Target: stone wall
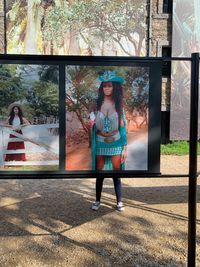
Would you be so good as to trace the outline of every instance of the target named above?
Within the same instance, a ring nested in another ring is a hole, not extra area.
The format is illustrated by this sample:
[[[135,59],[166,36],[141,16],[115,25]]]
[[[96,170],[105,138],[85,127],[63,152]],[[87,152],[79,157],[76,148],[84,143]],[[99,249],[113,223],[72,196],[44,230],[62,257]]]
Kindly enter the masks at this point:
[[[162,56],[162,46],[170,46],[171,48],[172,42],[172,14],[163,14],[163,0],[152,0],[152,27],[151,32],[152,30],[151,47],[150,56]],[[168,111],[170,108],[170,92],[171,82],[169,78],[163,78],[162,81],[162,111]]]
[[[0,0],[0,52],[1,54],[4,53],[5,46],[4,45],[4,13],[3,0]]]
[[[154,56],[161,56],[162,52],[162,46],[171,46],[171,44],[172,38],[171,40],[172,32],[172,15],[170,14],[163,14],[162,11],[163,4],[163,0],[152,0],[152,40],[151,44],[152,46],[151,55]]]

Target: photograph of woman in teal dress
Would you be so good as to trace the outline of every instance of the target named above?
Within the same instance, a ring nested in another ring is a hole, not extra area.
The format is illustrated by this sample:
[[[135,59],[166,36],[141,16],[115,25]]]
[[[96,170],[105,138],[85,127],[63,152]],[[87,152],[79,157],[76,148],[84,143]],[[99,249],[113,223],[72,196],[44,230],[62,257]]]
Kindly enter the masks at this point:
[[[96,111],[92,113],[93,117],[95,121],[92,131],[92,170],[119,170],[124,169],[124,163],[127,156],[127,149],[126,126],[126,122],[123,109],[123,83],[125,82],[123,78],[119,76],[117,76],[115,71],[105,71],[99,78],[101,83],[98,92],[98,96],[96,104]]]
[[[75,65],[68,65],[66,68],[66,162],[66,171],[105,171],[148,170],[148,140],[149,106],[149,68],[137,66],[97,66]]]

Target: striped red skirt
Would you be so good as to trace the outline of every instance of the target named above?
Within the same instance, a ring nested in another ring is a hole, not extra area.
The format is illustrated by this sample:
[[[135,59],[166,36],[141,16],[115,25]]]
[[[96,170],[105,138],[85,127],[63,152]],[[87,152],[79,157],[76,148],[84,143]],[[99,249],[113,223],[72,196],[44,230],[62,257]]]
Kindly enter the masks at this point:
[[[25,145],[23,141],[18,141],[20,142],[14,141],[15,142],[9,141],[11,142],[8,142],[7,150],[16,150],[16,153],[12,154],[6,154],[5,161],[26,161],[26,157],[25,153],[17,153],[17,150],[25,149]],[[9,138],[16,138],[14,139],[18,138],[14,135],[10,134]],[[22,131],[17,132],[21,134],[22,134]]]

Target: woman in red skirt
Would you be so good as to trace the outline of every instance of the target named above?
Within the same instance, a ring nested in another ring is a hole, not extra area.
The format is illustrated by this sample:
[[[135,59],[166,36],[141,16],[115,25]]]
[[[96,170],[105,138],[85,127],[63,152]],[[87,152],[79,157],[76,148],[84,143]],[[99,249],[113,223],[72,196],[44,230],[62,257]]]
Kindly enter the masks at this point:
[[[22,127],[30,124],[28,120],[27,119],[23,117],[23,115],[21,107],[18,103],[14,103],[9,106],[9,108],[10,112],[9,117],[6,122],[5,126],[10,128],[17,133],[22,134]],[[26,158],[25,153],[17,153],[17,150],[25,149],[24,141],[18,141],[14,140],[16,141],[9,141],[8,143],[7,150],[16,150],[16,153],[14,154],[6,154],[5,161],[26,161]],[[11,134],[10,134],[9,138],[17,138],[15,135]]]

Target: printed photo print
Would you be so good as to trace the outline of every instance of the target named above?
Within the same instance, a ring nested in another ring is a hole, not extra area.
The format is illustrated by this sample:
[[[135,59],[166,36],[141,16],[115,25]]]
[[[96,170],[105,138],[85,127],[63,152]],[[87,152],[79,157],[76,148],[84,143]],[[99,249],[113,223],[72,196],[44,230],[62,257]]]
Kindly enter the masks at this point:
[[[170,140],[189,140],[190,130],[189,132],[190,106],[191,66],[191,61],[172,61],[171,82],[170,105]],[[172,57],[191,57],[191,53],[200,52],[200,1],[198,0],[188,1],[190,0],[173,0],[173,24],[172,34],[173,32],[172,41]],[[200,140],[200,107],[199,111],[198,136]],[[200,93],[199,95],[199,103],[200,101]]]
[[[58,170],[59,164],[59,120],[58,116],[59,102],[58,66],[10,64],[1,64],[0,67],[0,150],[0,170],[4,171],[21,170],[25,171],[44,170]]]
[[[6,8],[6,28],[7,50],[7,54],[31,54],[54,55],[77,55],[100,56],[145,56],[147,51],[146,44],[147,31],[148,27],[147,20],[147,15],[148,0],[136,0],[132,1],[128,0],[88,0],[49,0],[43,1],[39,0],[35,1],[5,0]]]
[[[127,66],[66,66],[66,171],[89,170],[95,171],[102,170],[148,170],[148,156],[149,94],[149,67]]]

